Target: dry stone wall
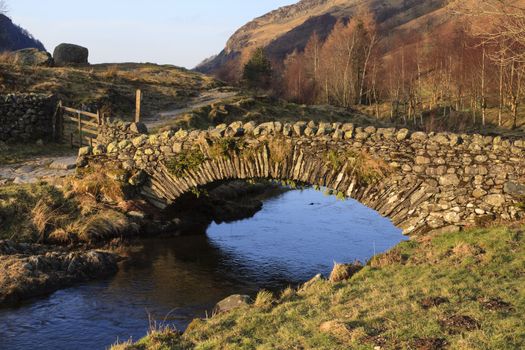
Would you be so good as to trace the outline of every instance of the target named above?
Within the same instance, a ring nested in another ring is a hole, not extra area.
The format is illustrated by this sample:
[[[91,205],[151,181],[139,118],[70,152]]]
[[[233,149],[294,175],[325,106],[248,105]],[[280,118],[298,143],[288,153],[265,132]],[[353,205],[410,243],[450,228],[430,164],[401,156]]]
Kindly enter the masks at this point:
[[[52,96],[36,94],[11,94],[7,95],[0,95],[0,141],[7,142],[18,142],[42,139],[52,139],[54,132],[54,123],[53,118],[56,106],[56,99]]]
[[[118,120],[114,121],[106,120],[98,128],[97,143],[100,143],[104,145],[108,145],[116,140],[120,141],[125,140],[130,140],[142,134],[147,134],[148,132],[147,128],[144,124],[140,123],[135,123],[125,122]]]
[[[130,183],[141,187],[142,195],[162,209],[190,190],[213,182],[231,179],[265,178],[291,180],[329,188],[339,195],[354,198],[389,218],[407,234],[415,235],[433,231],[456,231],[488,219],[517,220],[524,216],[522,202],[525,197],[525,140],[511,140],[498,137],[464,134],[411,132],[406,129],[356,127],[352,124],[300,122],[293,124],[274,122],[260,124],[236,122],[230,125],[221,125],[211,130],[167,132],[154,135],[142,135],[115,140],[106,145],[100,144],[94,149],[85,149],[82,154],[114,160],[130,173]],[[368,179],[367,169],[377,175]]]

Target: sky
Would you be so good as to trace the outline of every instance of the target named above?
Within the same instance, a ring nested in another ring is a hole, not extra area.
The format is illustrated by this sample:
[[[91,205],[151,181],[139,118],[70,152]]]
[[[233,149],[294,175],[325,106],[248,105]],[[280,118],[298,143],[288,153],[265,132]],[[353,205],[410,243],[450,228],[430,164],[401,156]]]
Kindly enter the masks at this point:
[[[6,0],[9,10],[8,14],[15,23],[26,29],[42,42],[50,53],[60,43],[73,43],[87,47],[90,51],[90,63],[145,62],[152,62],[162,64],[172,64],[189,68],[193,68],[204,59],[220,52],[224,47],[228,38],[240,27],[252,19],[279,7],[297,2],[297,0],[146,0]]]

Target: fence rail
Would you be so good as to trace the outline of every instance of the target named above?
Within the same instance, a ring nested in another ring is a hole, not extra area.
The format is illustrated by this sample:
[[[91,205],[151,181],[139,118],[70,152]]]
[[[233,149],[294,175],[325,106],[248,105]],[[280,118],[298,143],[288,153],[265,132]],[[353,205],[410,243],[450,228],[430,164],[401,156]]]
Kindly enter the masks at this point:
[[[92,146],[96,144],[96,140],[99,132],[99,129],[103,122],[99,112],[95,113],[85,111],[65,106],[60,102],[58,106],[57,131],[61,142],[68,143],[73,147],[81,147],[89,145]]]

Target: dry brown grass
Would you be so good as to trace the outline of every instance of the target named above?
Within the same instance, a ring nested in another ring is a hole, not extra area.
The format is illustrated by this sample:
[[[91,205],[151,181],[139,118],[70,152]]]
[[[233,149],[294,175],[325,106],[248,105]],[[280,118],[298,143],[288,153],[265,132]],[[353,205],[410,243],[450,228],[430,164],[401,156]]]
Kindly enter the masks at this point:
[[[346,172],[349,176],[355,176],[357,180],[365,184],[371,184],[386,177],[392,172],[392,168],[385,162],[381,159],[375,157],[364,151],[354,151],[340,152],[332,150],[326,154],[325,160],[332,169],[336,171],[342,171],[345,164],[347,165]]]
[[[15,57],[13,53],[9,52],[0,52],[0,63],[9,65],[14,64]]]
[[[44,200],[40,199],[32,210],[31,213],[31,219],[36,229],[39,236],[39,241],[45,241],[48,230],[49,232],[50,227],[57,219],[56,214],[57,212],[51,208],[49,204]]]
[[[282,301],[287,301],[291,300],[295,295],[296,297],[296,290],[293,288],[289,286],[280,293],[279,301],[284,302]]]
[[[78,237],[83,241],[92,242],[105,240],[117,236],[126,234],[133,230],[131,223],[127,217],[123,214],[113,210],[105,210],[98,213],[78,222],[76,225],[76,229],[78,233]]]
[[[329,278],[330,282],[335,283],[348,280],[349,279],[363,268],[363,266],[360,262],[356,262],[352,264],[342,264],[334,263],[334,267],[331,273]]]
[[[402,264],[406,262],[407,258],[408,257],[404,256],[400,250],[395,248],[383,254],[377,255],[372,258],[369,263],[370,267],[379,268],[396,264]]]
[[[105,72],[100,73],[100,76],[106,79],[113,80],[117,79],[119,77],[120,71],[118,65],[111,65],[109,66],[108,66]]]
[[[349,159],[351,166],[349,170],[352,173],[356,174],[359,179],[363,180],[368,183],[377,181],[387,176],[392,170],[388,164],[381,159],[372,156],[366,152],[361,152],[357,153],[349,154]]]
[[[71,180],[71,190],[75,195],[85,199],[84,203],[88,204],[89,208],[90,199],[96,202],[111,202],[118,203],[125,200],[125,195],[122,182],[115,179],[124,175],[124,171],[117,169],[108,169],[107,166],[97,165],[93,165],[82,173],[80,177]],[[116,175],[112,177],[107,176],[110,173]]]
[[[270,140],[268,144],[271,161],[272,160],[277,163],[281,163],[285,161],[292,153],[293,147],[290,141],[282,137],[276,137]]]
[[[272,292],[264,290],[260,290],[262,291],[259,291],[256,297],[253,305],[257,308],[261,308],[263,309],[271,307],[275,300]]]
[[[88,105],[97,108],[108,105],[113,113],[110,117],[121,118],[131,118],[134,108],[134,101],[136,89],[141,89],[143,93],[143,117],[149,117],[155,115],[159,112],[181,108],[186,105],[197,92],[204,91],[221,85],[218,81],[206,76],[172,66],[162,66],[150,64],[113,64],[93,65],[85,67],[35,67],[15,65],[0,60],[0,87],[4,93],[18,92],[53,93],[68,106],[77,107]],[[7,56],[4,61],[9,61]]]
[[[47,198],[40,198],[31,211],[30,216],[31,221],[37,233],[39,242],[46,242],[48,239],[49,233],[59,228],[74,218],[75,214],[74,211],[75,211],[74,207],[64,201],[57,201],[56,199],[47,197]]]

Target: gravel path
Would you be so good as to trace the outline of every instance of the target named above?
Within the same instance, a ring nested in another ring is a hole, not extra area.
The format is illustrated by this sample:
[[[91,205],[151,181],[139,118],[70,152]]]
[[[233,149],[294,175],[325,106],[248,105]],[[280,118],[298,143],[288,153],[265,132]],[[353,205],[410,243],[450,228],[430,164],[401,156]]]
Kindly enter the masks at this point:
[[[22,163],[9,165],[0,165],[0,185],[9,183],[20,184],[35,183],[41,181],[52,182],[58,178],[62,178],[74,173],[76,168],[76,156],[68,156],[66,157],[40,157],[26,161]]]

